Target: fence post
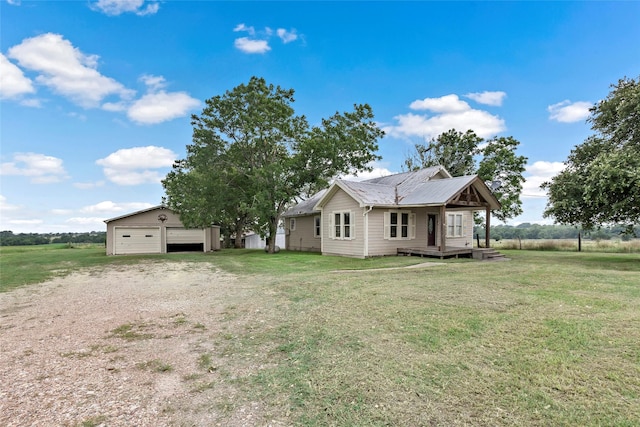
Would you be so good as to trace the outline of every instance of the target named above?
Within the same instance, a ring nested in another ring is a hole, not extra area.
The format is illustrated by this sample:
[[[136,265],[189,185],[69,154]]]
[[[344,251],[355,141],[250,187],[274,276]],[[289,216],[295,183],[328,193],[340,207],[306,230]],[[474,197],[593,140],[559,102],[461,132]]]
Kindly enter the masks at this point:
[[[581,252],[581,233],[579,230],[578,237],[578,252]]]

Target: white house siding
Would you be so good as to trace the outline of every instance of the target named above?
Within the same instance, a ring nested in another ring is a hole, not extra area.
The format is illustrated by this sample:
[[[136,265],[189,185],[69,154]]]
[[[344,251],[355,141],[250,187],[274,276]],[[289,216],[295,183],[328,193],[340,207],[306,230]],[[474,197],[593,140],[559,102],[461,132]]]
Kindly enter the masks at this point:
[[[267,245],[267,241],[258,234],[251,232],[251,233],[243,237],[245,249],[264,249]],[[285,232],[283,228],[278,228],[276,234],[276,245],[280,248],[285,248]]]
[[[337,189],[337,191],[330,200],[323,208],[322,213],[322,253],[325,255],[337,255],[364,258],[364,219],[363,214],[365,209],[359,206],[357,202],[341,189]],[[332,234],[331,220],[334,212],[344,212],[349,210],[352,214],[351,222],[352,232],[355,231],[355,235],[353,239],[349,240],[335,239],[331,238]]]
[[[436,214],[438,222],[441,221],[439,208],[429,208],[409,208],[398,210],[409,212],[416,215],[416,230],[415,239],[408,239],[394,240],[384,239],[384,213],[394,209],[381,208],[372,210],[369,214],[368,225],[369,223],[369,247],[368,256],[376,256],[395,255],[398,248],[426,248],[428,243],[427,238],[427,214]],[[447,213],[463,213],[463,237],[447,238],[446,243],[446,247],[471,247],[473,240],[473,217],[471,211],[463,210],[447,210]],[[440,227],[436,227],[436,246],[440,244]]]
[[[321,252],[321,240],[320,236],[314,238],[315,230],[315,217],[320,217],[319,211],[316,215],[304,216],[290,218],[286,218],[285,222],[286,238],[286,250],[300,251]],[[290,230],[291,219],[295,219],[295,230]]]
[[[472,211],[466,210],[447,209],[446,214],[455,213],[463,213],[463,237],[447,237],[446,242],[447,248],[455,247],[459,247],[464,248],[466,247],[471,248],[473,245],[473,227],[474,223]]]
[[[397,255],[397,248],[417,248],[426,247],[427,243],[426,224],[427,212],[424,208],[416,209],[417,208],[393,209],[382,208],[378,209],[373,209],[369,214],[369,256],[374,256]],[[384,238],[384,213],[392,210],[395,211],[407,212],[415,215],[416,224],[415,225],[415,239],[398,239],[392,240]],[[438,213],[434,209],[433,213]]]

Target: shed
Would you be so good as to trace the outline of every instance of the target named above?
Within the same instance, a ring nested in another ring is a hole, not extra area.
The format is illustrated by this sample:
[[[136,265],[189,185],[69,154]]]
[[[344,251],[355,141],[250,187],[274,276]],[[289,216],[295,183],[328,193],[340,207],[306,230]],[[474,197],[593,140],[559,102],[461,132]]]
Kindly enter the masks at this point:
[[[155,254],[190,251],[208,252],[220,249],[220,229],[217,225],[206,228],[186,228],[182,223],[178,214],[164,205],[154,207],[105,220],[107,225],[106,244],[106,255],[145,254]]]

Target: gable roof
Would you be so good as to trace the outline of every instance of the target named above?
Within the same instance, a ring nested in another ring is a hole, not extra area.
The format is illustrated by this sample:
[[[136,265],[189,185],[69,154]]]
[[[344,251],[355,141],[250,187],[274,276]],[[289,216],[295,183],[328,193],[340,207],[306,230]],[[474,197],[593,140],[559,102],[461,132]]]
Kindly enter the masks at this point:
[[[296,205],[289,209],[283,213],[283,217],[290,217],[311,215],[319,212],[313,208],[320,199],[327,191],[329,189],[323,189],[311,197],[307,199],[302,201]]]
[[[143,213],[161,209],[166,210],[173,212],[171,209],[164,205],[158,205],[149,208],[126,214],[116,217],[104,220],[105,223],[107,223],[124,218],[134,216]]]
[[[470,184],[479,179],[476,175],[470,175],[430,181],[420,183],[408,194],[399,201],[399,205],[405,206],[414,205],[438,205],[447,204],[457,194]]]
[[[321,209],[340,188],[363,207],[367,206],[380,207],[403,207],[440,206],[454,203],[463,206],[470,206],[479,207],[480,201],[472,202],[464,201],[460,202],[455,200],[465,189],[473,187],[473,193],[482,199],[482,204],[494,209],[500,208],[500,203],[482,180],[476,175],[453,177],[441,166],[436,166],[412,172],[407,172],[358,182],[341,180],[335,181],[314,207],[314,211]]]

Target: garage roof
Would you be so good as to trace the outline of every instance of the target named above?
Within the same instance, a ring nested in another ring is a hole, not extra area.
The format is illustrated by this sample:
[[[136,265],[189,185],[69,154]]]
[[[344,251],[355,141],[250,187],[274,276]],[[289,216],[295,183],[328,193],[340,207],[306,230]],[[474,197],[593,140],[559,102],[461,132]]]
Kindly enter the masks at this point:
[[[173,212],[171,209],[164,205],[159,205],[152,207],[134,212],[123,215],[105,220],[103,222],[107,223],[124,218],[125,218],[137,215],[143,213],[155,210],[168,210],[172,212]]]

